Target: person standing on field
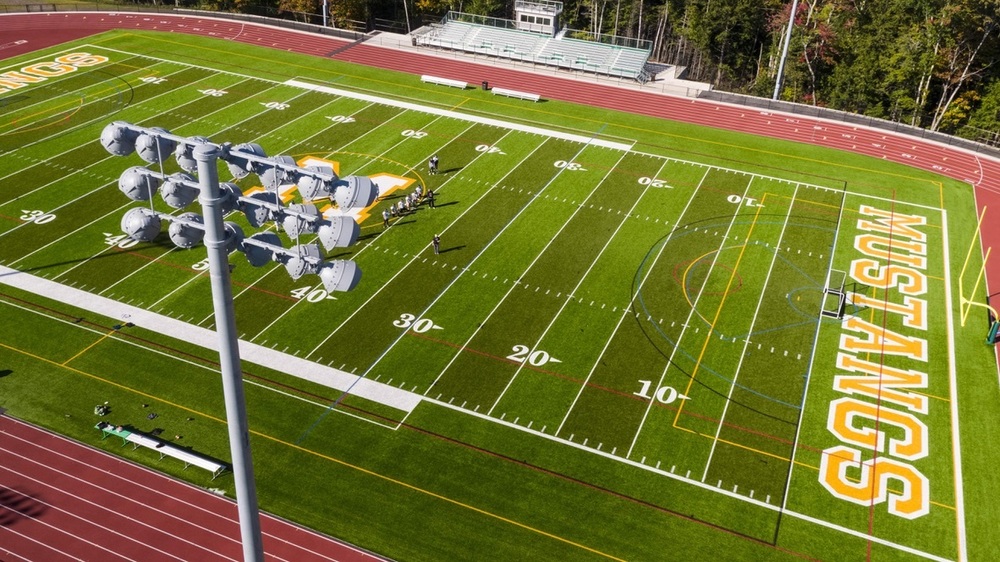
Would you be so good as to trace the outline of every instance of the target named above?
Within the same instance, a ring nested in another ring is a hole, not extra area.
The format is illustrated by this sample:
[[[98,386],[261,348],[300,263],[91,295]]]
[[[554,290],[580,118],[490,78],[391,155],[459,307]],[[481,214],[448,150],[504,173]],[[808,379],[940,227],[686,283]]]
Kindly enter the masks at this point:
[[[435,255],[440,253],[440,236],[436,234],[435,234],[433,238],[432,239],[432,243],[434,250]]]
[[[429,161],[429,170],[431,174],[436,174],[438,170],[439,159],[436,154],[431,157]]]

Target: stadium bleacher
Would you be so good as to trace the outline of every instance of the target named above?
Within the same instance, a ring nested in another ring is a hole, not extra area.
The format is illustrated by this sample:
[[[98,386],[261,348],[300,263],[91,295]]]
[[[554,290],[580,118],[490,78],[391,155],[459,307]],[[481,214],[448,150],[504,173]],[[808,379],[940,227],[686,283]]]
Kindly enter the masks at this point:
[[[645,69],[649,55],[649,49],[622,46],[574,38],[563,32],[554,37],[546,34],[462,21],[452,17],[447,17],[423,32],[414,35],[414,45],[469,52],[473,54],[491,56],[579,71],[630,79],[645,82],[651,76]]]

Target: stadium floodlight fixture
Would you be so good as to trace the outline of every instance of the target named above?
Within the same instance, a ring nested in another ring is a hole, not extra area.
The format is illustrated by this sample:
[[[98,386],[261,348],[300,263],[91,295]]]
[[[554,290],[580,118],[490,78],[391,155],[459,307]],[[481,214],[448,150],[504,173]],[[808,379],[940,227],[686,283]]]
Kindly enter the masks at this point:
[[[168,233],[171,240],[178,247],[187,249],[195,246],[202,242],[204,235],[204,221],[202,217],[196,213],[188,212],[180,215],[170,222]]]
[[[129,210],[123,215],[121,223],[121,229],[133,240],[149,242],[157,237],[161,230],[161,221],[159,213],[144,207],[138,207]]]
[[[273,197],[264,192],[257,192],[244,197],[239,197],[239,207],[243,212],[251,226],[255,228],[260,228],[269,222],[277,219],[277,209],[279,205],[273,201]]]
[[[171,207],[177,209],[183,208],[191,204],[198,196],[199,192],[198,185],[195,179],[186,173],[178,172],[165,178],[160,188],[160,194],[165,203]]]
[[[352,217],[346,216],[334,216],[320,221],[316,233],[321,243],[328,251],[334,248],[349,247],[356,243],[360,234],[360,226]]]
[[[378,188],[370,178],[365,176],[352,176],[346,177],[335,183],[333,197],[341,210],[360,208],[364,208],[372,204],[378,196]]]
[[[292,204],[287,207],[288,212],[282,217],[282,227],[289,236],[296,238],[302,233],[315,231],[314,226],[323,217],[315,204]]]
[[[119,188],[126,196],[135,201],[150,201],[153,193],[158,187],[160,183],[160,179],[154,175],[148,174],[148,169],[138,166],[126,169],[119,178]]]
[[[201,136],[194,136],[189,138],[193,143],[178,143],[174,156],[179,166],[185,171],[194,174],[197,170],[197,162],[194,158],[192,151],[196,143],[201,143],[210,142],[208,138]]]
[[[276,191],[283,184],[288,183],[295,179],[298,168],[296,163],[292,157],[285,155],[280,155],[272,158],[267,162],[263,162],[254,163],[252,167],[261,180],[263,186],[270,191]]]
[[[339,179],[332,167],[324,165],[310,165],[305,167],[305,172],[300,173],[297,185],[299,191],[303,199],[309,200],[330,197],[334,190],[334,185]]]
[[[260,267],[275,260],[274,247],[282,248],[280,239],[274,232],[260,232],[252,235],[248,238],[244,240],[244,253],[249,263],[255,267]]]
[[[100,142],[111,154],[118,156],[126,156],[135,151],[135,144],[139,133],[130,127],[128,123],[120,121],[116,121],[105,127],[102,131]]]
[[[361,276],[361,272],[356,263],[350,260],[331,260],[324,263],[320,268],[318,274],[322,281],[325,287],[333,287],[333,290],[340,291],[349,291],[354,289],[360,281]]]
[[[263,548],[252,461],[228,262],[228,254],[239,249],[254,267],[276,262],[282,264],[294,279],[306,274],[317,274],[328,292],[353,290],[362,276],[356,263],[349,260],[324,260],[316,243],[303,243],[286,250],[275,232],[260,232],[246,238],[240,226],[223,220],[223,214],[240,209],[255,228],[273,220],[294,238],[313,232],[326,249],[354,244],[361,229],[351,216],[325,217],[312,203],[283,207],[277,190],[284,183],[297,183],[305,199],[333,198],[342,211],[372,204],[379,191],[369,178],[353,176],[340,179],[329,166],[298,167],[290,156],[269,157],[258,143],[216,144],[203,137],[180,137],[160,128],[139,127],[119,120],[104,127],[99,141],[112,155],[127,156],[134,152],[148,164],[159,164],[159,172],[143,167],[128,168],[119,178],[119,188],[128,198],[150,204],[127,211],[121,220],[122,231],[135,240],[152,241],[160,235],[163,221],[169,222],[168,236],[175,245],[188,249],[204,242],[207,249],[217,332],[220,340],[220,361],[244,560],[256,562],[263,560]],[[245,197],[237,185],[219,182],[218,160],[223,160],[236,179],[258,174],[266,192]],[[178,210],[199,199],[204,215],[188,212],[175,215],[155,211],[151,199],[158,188],[166,204]],[[164,174],[163,162],[172,153],[184,173]]]
[[[159,127],[155,127],[145,131],[138,135],[135,142],[135,149],[139,156],[145,161],[149,163],[160,163],[167,157],[176,150],[177,142],[170,136],[168,131]]]
[[[250,155],[256,156],[260,158],[266,158],[266,154],[263,148],[259,144],[253,143],[243,143],[235,146],[223,145],[220,158],[227,162],[230,173],[237,179],[241,179],[253,172],[253,159],[249,158]]]

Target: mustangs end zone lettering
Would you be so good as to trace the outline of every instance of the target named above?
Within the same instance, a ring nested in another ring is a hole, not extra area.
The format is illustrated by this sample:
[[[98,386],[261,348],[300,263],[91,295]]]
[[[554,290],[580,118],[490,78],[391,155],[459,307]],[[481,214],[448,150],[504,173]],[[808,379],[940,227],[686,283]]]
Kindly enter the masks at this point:
[[[51,62],[36,63],[22,67],[19,71],[11,71],[0,73],[0,93],[4,93],[53,78],[74,72],[80,67],[87,67],[109,62],[107,57],[85,53],[74,53],[57,57]]]
[[[862,204],[854,248],[863,256],[853,260],[849,269],[850,277],[859,284],[883,290],[885,294],[877,298],[855,293],[847,294],[852,303],[887,314],[898,315],[902,327],[914,333],[903,334],[853,316],[843,322],[832,388],[846,395],[830,402],[826,427],[841,443],[823,451],[819,475],[820,483],[835,497],[863,506],[887,503],[888,513],[911,520],[929,514],[930,482],[912,463],[927,456],[929,451],[927,426],[921,418],[928,413],[927,397],[911,390],[927,388],[927,340],[916,335],[927,330],[926,300],[919,297],[927,291],[926,234],[916,228],[926,224],[926,217],[900,214]]]

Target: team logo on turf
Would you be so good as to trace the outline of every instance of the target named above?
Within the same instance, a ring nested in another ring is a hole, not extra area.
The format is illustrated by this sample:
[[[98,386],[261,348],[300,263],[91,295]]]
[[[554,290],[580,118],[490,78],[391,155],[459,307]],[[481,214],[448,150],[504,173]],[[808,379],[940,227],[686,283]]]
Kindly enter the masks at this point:
[[[360,224],[369,218],[372,209],[378,201],[398,190],[408,188],[417,180],[385,172],[382,172],[368,176],[378,188],[378,196],[372,205],[362,208],[340,209],[331,200],[318,208],[325,218],[330,218],[336,216],[350,216]],[[339,162],[313,156],[307,156],[297,160],[297,165],[301,167],[314,166],[330,166],[339,177],[341,167]],[[278,193],[281,200],[285,205],[293,202],[298,195],[298,187],[293,183],[279,185]],[[255,186],[244,192],[245,195],[265,191],[263,186]]]

